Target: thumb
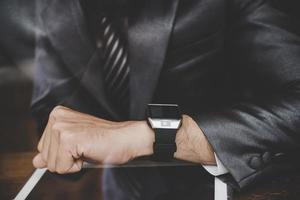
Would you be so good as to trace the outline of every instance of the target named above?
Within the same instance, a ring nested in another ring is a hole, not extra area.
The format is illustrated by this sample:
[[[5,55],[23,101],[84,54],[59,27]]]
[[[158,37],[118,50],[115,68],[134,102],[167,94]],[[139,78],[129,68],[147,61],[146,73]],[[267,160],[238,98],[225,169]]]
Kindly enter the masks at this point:
[[[72,164],[71,168],[66,172],[68,173],[72,173],[79,172],[82,168],[83,164],[83,160],[79,159],[78,159]]]
[[[48,165],[46,163],[42,158],[41,153],[39,153],[34,157],[32,162],[34,167],[37,168],[44,168]]]

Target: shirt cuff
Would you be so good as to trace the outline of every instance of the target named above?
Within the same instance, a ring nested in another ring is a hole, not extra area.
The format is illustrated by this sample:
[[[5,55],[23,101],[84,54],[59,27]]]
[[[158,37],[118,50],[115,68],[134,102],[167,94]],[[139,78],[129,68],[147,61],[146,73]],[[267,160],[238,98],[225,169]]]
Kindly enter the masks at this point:
[[[216,162],[216,166],[214,165],[202,165],[211,175],[216,176],[222,175],[228,173],[228,171],[221,161],[220,161],[215,153],[214,154]]]

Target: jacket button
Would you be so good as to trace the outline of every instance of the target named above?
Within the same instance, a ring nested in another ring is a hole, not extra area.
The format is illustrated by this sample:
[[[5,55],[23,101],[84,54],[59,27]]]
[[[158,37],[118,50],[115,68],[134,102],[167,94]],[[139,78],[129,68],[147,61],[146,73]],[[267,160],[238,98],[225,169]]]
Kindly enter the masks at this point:
[[[262,155],[262,159],[265,164],[270,162],[272,158],[272,154],[270,152],[266,152]]]
[[[249,164],[251,168],[255,169],[259,169],[261,168],[263,164],[262,159],[260,156],[255,156],[251,158]]]

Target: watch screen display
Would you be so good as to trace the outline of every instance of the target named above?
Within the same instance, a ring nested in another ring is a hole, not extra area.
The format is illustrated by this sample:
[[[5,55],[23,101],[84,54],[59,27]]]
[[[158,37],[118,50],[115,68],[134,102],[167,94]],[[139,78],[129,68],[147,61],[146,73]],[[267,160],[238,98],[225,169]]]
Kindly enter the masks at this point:
[[[179,109],[177,105],[159,105],[149,104],[148,107],[149,116],[152,118],[167,119],[180,119],[181,117],[181,115]]]

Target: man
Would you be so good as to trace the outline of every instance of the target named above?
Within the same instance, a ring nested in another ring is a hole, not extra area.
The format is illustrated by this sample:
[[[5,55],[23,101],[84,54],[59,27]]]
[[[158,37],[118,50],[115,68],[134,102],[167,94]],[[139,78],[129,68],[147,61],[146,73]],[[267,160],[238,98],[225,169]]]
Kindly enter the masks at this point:
[[[278,173],[290,163],[282,162],[299,150],[300,112],[300,39],[299,32],[287,14],[273,7],[272,2],[265,0],[204,0],[200,1],[166,0],[115,2],[100,1],[92,6],[83,1],[71,0],[39,1],[38,11],[40,30],[37,36],[36,60],[37,68],[32,106],[43,134],[38,146],[39,153],[33,160],[35,167],[47,167],[51,172],[68,173],[79,171],[84,160],[102,163],[119,164],[143,156],[164,154],[154,147],[160,136],[147,124],[145,112],[148,103],[179,104],[183,115],[181,125],[173,136],[176,144],[174,158],[204,165],[224,165],[232,178],[231,182],[242,188],[250,185],[268,174]],[[176,170],[162,173],[166,174],[165,179],[176,176]],[[198,172],[185,170],[183,176]],[[110,83],[121,83],[117,88]],[[169,156],[172,150],[168,149]]]

